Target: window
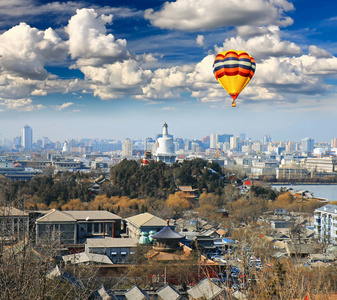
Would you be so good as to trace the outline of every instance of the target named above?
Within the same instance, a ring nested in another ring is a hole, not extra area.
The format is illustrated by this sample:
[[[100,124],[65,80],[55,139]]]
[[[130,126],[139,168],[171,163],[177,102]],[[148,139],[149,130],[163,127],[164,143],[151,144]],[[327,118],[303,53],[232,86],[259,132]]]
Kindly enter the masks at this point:
[[[99,225],[101,224],[97,223],[94,223],[94,233],[99,233],[100,231],[100,226]]]

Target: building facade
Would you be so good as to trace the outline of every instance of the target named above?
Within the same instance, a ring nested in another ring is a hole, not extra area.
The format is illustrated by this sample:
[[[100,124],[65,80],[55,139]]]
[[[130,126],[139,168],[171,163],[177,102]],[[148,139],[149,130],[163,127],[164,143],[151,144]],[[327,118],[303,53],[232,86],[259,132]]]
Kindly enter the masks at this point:
[[[46,240],[58,240],[62,244],[83,244],[87,238],[113,237],[111,238],[120,237],[121,231],[121,217],[106,211],[60,211],[53,209],[50,212],[36,220],[36,244],[42,243]]]
[[[22,145],[25,150],[29,150],[32,149],[33,143],[33,131],[31,127],[27,125],[23,127],[22,132]]]
[[[122,156],[125,157],[132,157],[133,153],[133,145],[132,141],[128,138],[126,139],[125,140],[122,145]]]
[[[321,240],[321,242],[328,243],[337,244],[337,205],[328,204],[320,208],[314,210],[314,227],[315,237]]]
[[[311,152],[313,152],[314,148],[314,139],[312,139],[308,137],[303,139],[302,140],[302,152],[306,153]]]

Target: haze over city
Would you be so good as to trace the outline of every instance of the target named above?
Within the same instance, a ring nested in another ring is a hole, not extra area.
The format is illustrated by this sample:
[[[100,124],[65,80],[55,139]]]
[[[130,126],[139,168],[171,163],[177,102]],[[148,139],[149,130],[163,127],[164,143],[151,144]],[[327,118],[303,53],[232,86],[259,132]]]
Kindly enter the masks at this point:
[[[337,120],[336,93],[337,54],[336,43],[336,3],[330,0],[323,5],[317,1],[251,1],[249,7],[238,0],[226,1],[128,1],[95,1],[95,5],[82,1],[64,2],[20,0],[13,2],[4,0],[1,5],[0,40],[0,138],[11,138],[20,135],[22,126],[28,124],[34,128],[34,139],[46,136],[53,140],[64,140],[74,138],[122,138],[141,139],[160,133],[163,122],[169,123],[171,133],[176,137],[199,139],[211,133],[246,133],[247,137],[259,139],[268,133],[274,140],[298,140],[310,136],[318,142],[323,141],[327,142],[336,137]],[[216,53],[230,49],[245,50],[256,59],[256,72],[250,83],[238,98],[236,108],[231,108],[231,98],[215,79],[212,70],[212,64]]]

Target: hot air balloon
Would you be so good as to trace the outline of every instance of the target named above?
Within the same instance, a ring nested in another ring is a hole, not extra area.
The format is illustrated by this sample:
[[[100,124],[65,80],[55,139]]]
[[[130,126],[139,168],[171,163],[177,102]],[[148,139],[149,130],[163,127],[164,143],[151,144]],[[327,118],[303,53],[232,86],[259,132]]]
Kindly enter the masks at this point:
[[[251,56],[244,51],[229,50],[224,52],[219,53],[216,57],[213,64],[213,72],[216,78],[220,84],[229,94],[233,99],[232,103],[232,107],[236,106],[235,100],[248,83],[253,76],[255,71],[256,66],[255,61]]]

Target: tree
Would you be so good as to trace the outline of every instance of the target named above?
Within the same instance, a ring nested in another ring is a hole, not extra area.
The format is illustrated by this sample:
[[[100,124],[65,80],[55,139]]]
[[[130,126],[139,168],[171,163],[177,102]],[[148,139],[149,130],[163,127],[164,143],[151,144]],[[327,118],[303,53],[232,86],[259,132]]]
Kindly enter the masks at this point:
[[[169,209],[173,211],[173,212],[176,217],[181,216],[182,212],[192,207],[192,203],[189,201],[184,192],[176,192],[175,194],[171,194],[166,201],[166,205]]]

